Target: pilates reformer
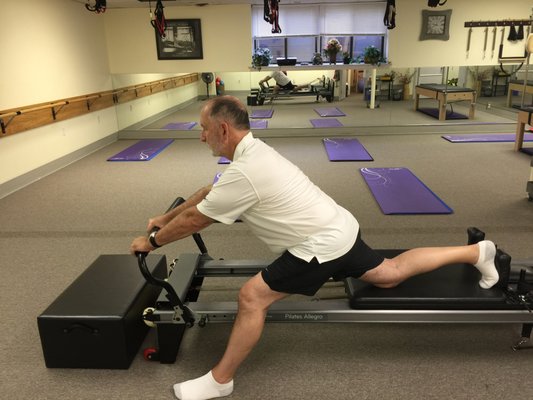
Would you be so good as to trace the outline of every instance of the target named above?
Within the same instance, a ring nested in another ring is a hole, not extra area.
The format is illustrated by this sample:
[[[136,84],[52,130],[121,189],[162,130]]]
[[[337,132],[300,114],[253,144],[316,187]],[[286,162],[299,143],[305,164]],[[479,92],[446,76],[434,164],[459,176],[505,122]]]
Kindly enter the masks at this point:
[[[381,289],[349,277],[344,282],[346,298],[329,300],[281,301],[273,304],[268,311],[265,322],[410,323],[437,323],[522,324],[521,338],[512,346],[513,350],[532,348],[529,343],[533,325],[533,267],[527,261],[511,266],[511,257],[498,248],[495,260],[500,276],[499,283],[490,289],[481,289],[478,284],[480,273],[469,264],[453,264],[429,273],[413,277],[392,289]],[[165,363],[174,363],[185,330],[197,323],[201,328],[211,323],[222,323],[233,322],[237,314],[237,302],[203,302],[198,300],[204,279],[211,277],[245,277],[254,275],[270,263],[260,260],[215,260],[211,258],[200,235],[196,232],[193,236],[200,253],[183,254],[171,264],[171,272],[168,279],[162,280],[151,275],[147,267],[144,253],[136,253],[139,267],[145,279],[151,284],[161,286],[163,290],[154,306],[146,309],[143,314],[144,322],[157,329],[157,347],[147,348],[144,352],[145,359]],[[484,240],[485,234],[477,228],[468,228],[468,245]],[[389,258],[405,250],[378,250]],[[171,208],[181,204],[184,200],[178,197]]]
[[[415,102],[414,106],[415,110],[419,110],[419,102],[420,96],[425,96],[438,101],[438,119],[442,121],[446,120],[447,106],[449,104],[460,101],[470,101],[469,112],[469,118],[473,119],[475,114],[476,92],[474,89],[438,84],[420,84],[415,87]]]
[[[310,85],[309,89],[295,90],[287,90],[281,89],[275,94],[273,88],[267,82],[261,83],[258,91],[256,92],[258,105],[263,105],[266,100],[272,101],[276,99],[299,97],[305,97],[309,96],[316,97],[317,103],[321,97],[325,98],[328,102],[332,102],[334,95],[334,83],[330,78],[323,77],[320,81],[320,85]]]

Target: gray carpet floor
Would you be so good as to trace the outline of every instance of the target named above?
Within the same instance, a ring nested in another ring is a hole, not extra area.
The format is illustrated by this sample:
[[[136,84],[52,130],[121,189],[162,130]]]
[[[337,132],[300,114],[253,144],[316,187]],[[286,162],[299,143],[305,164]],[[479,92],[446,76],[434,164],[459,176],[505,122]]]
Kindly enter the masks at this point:
[[[179,138],[150,162],[106,162],[107,158],[136,142],[125,138],[0,200],[0,254],[3,328],[0,335],[3,362],[0,377],[2,384],[1,399],[171,399],[171,384],[206,373],[222,354],[231,328],[230,324],[209,324],[204,328],[196,326],[186,332],[175,364],[165,365],[143,360],[142,349],[155,343],[155,334],[151,330],[129,370],[46,369],[35,318],[101,254],[127,254],[132,237],[143,233],[148,218],[163,211],[177,195],[188,196],[223,169],[204,144],[193,138]],[[285,129],[285,136],[260,132],[265,141],[299,166],[310,178],[359,219],[365,240],[375,248],[403,248],[466,243],[466,227],[477,226],[515,259],[533,258],[533,204],[526,199],[525,188],[529,175],[531,157],[513,151],[513,143],[451,144],[440,137],[441,132],[475,133],[497,125],[501,133],[514,131],[514,119],[478,110],[475,121],[442,123],[413,111],[407,102],[382,102],[380,110],[367,110],[363,101],[357,107],[357,130],[348,126],[342,134],[356,136],[376,161],[329,163],[321,139],[325,132],[300,127],[317,104],[274,104],[276,116],[287,115],[274,123]],[[258,346],[237,374],[232,399],[501,399],[533,398],[533,390],[528,376],[533,355],[530,351],[513,352],[511,346],[520,334],[520,325],[478,324],[291,324],[268,324]],[[449,215],[383,215],[357,170],[366,167],[408,167],[455,211]],[[212,257],[273,259],[267,248],[250,235],[244,224],[215,224],[202,233]],[[208,279],[200,298],[206,300],[234,300],[242,279]],[[201,101],[164,120],[147,122],[138,132],[143,137],[154,137],[165,123],[197,119]],[[197,249],[190,237],[156,251],[170,259]],[[343,287],[330,283],[318,293],[320,298],[343,297]],[[331,104],[347,111],[348,101]],[[400,131],[395,124],[410,127],[410,132]],[[388,120],[374,116],[394,113]]]

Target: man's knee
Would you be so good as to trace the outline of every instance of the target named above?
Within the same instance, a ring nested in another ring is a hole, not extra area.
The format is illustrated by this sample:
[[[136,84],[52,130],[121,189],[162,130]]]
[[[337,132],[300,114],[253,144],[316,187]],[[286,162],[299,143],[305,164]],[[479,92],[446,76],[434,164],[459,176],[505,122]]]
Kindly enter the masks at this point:
[[[258,274],[246,282],[241,288],[239,292],[238,301],[239,305],[239,309],[266,309],[272,303],[265,298],[268,297],[263,295],[263,294],[268,287],[262,278],[260,274]]]
[[[378,266],[368,271],[359,278],[364,281],[372,284],[377,287],[382,288],[393,288],[397,286],[404,280],[398,267],[394,259],[386,259]]]

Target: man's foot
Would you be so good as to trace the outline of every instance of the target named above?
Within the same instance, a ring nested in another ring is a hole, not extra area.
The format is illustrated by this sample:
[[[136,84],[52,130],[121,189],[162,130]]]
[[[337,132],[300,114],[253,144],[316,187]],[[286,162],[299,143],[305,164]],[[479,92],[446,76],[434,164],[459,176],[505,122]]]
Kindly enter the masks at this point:
[[[480,286],[485,289],[489,289],[497,283],[499,279],[499,275],[497,270],[495,264],[496,247],[494,243],[490,241],[485,240],[478,243],[479,249],[479,257],[477,263],[473,265],[481,272],[482,276],[481,280],[479,282]]]
[[[196,379],[176,384],[173,386],[176,397],[181,400],[205,400],[227,396],[231,394],[233,390],[233,380],[225,384],[218,383],[213,377],[211,371],[205,375]]]

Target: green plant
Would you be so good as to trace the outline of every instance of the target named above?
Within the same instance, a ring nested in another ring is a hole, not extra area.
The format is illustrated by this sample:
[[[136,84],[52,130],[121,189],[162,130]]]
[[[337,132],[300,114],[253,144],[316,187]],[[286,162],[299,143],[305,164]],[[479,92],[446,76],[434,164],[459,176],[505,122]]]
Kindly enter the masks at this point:
[[[378,64],[384,61],[382,57],[381,51],[374,46],[367,46],[364,50],[363,55],[363,59],[364,63],[369,64]]]
[[[350,52],[343,52],[343,62],[346,64],[350,64],[352,61],[352,59],[349,53]]]
[[[410,73],[410,69],[409,69],[404,73],[400,73],[398,74],[398,78],[399,82],[403,84],[407,84],[411,83],[412,79],[414,76],[416,72]]]
[[[323,60],[321,54],[319,53],[314,53],[314,55],[311,60],[313,65],[321,65],[323,64]]]
[[[257,48],[254,52],[252,56],[252,66],[255,68],[261,69],[262,66],[268,66],[272,58],[271,52],[268,48],[264,47],[266,48]]]

